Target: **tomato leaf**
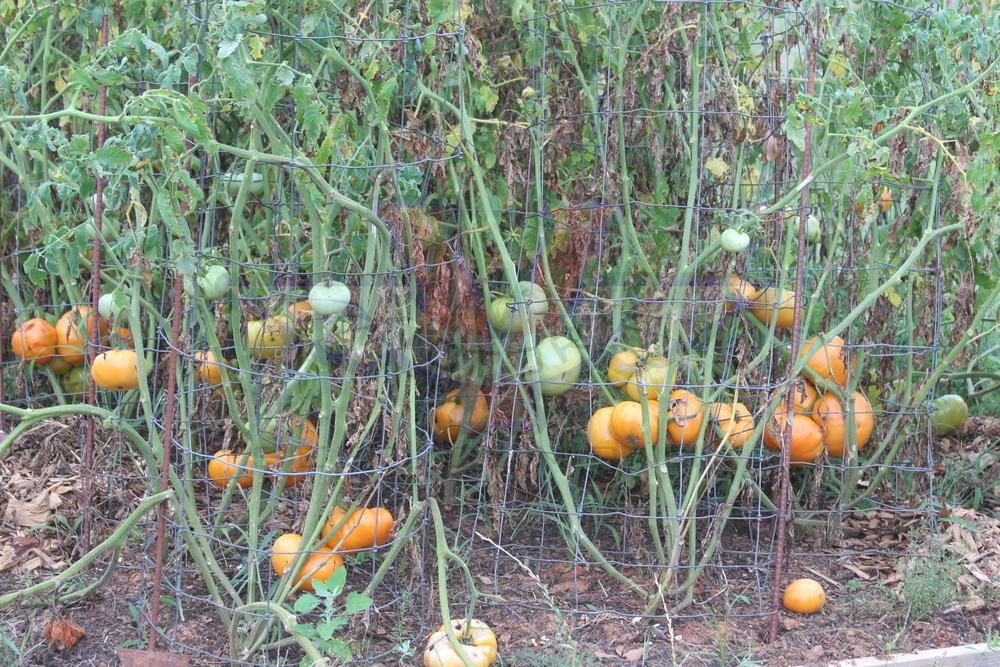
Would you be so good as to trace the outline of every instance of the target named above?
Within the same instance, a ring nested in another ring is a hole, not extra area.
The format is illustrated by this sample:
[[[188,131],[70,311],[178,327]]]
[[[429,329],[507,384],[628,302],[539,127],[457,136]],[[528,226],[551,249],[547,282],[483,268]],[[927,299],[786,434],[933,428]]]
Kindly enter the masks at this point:
[[[321,600],[314,595],[307,593],[300,597],[294,604],[293,609],[296,613],[308,613],[316,609],[321,604]]]
[[[346,600],[345,609],[348,614],[355,614],[365,610],[371,606],[373,602],[373,599],[365,595],[352,591],[348,593]]]
[[[239,34],[233,39],[220,42],[217,54],[220,59],[225,59],[231,56],[238,48],[242,42],[243,38],[243,34]]]

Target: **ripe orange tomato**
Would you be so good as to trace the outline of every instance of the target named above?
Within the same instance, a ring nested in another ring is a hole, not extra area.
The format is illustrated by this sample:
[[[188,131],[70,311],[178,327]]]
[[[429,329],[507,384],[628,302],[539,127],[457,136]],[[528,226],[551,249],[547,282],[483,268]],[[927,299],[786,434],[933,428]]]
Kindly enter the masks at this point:
[[[835,457],[842,457],[847,449],[847,429],[848,417],[836,395],[826,392],[816,403],[811,416],[814,422],[822,429],[828,454]],[[870,440],[874,425],[874,414],[870,404],[862,392],[855,391],[854,398],[855,443],[858,451],[864,448]]]
[[[642,406],[639,402],[631,401],[622,401],[613,408],[609,418],[609,433],[615,440],[631,449],[635,449],[656,441],[659,423],[659,404],[655,401],[648,401],[649,439],[645,437],[643,430]]]
[[[612,461],[620,461],[633,453],[634,449],[620,442],[611,434],[610,427],[611,416],[614,411],[614,407],[603,407],[594,412],[587,424],[587,437],[592,453],[601,458]]]
[[[211,385],[217,385],[222,383],[222,371],[216,357],[212,351],[199,351],[194,354],[194,359],[198,362],[197,375],[204,384]]]
[[[769,287],[757,291],[754,295],[749,308],[752,315],[769,326],[774,319],[776,329],[790,328],[793,324],[794,312],[796,305],[796,296],[794,292],[789,290],[781,290],[779,295],[777,288]]]
[[[312,469],[311,462],[313,447],[309,445],[299,445],[296,449],[294,454],[286,455],[284,449],[265,454],[265,465],[271,472],[275,484],[283,487],[292,486],[302,483],[307,479],[307,475],[301,474],[308,472]]]
[[[349,518],[333,533],[334,529],[344,518],[344,510],[336,505],[325,525],[325,534],[332,534],[326,545],[336,552],[353,552],[365,550],[388,543],[394,523],[393,515],[384,507],[370,508],[359,508],[353,511]]]
[[[273,571],[279,576],[283,576],[295,558],[301,550],[301,543],[302,539],[301,535],[293,533],[287,533],[278,537],[274,542],[271,548],[271,562]]]
[[[26,361],[33,361],[39,364],[47,364],[55,353],[58,342],[58,337],[56,329],[44,319],[34,318],[27,321],[18,328],[11,337],[11,345],[14,355]]]
[[[669,420],[667,426],[667,432],[671,441],[677,445],[684,445],[694,448],[702,425],[703,413],[702,400],[688,390],[674,390],[670,394]]]
[[[296,585],[301,582],[301,590],[311,592],[315,590],[313,584],[313,580],[327,581],[334,572],[344,566],[343,558],[332,551],[321,550],[309,556],[294,579]]]
[[[793,413],[791,436],[790,461],[794,463],[805,463],[815,460],[823,448],[823,431],[805,414]],[[775,413],[772,419],[764,429],[764,443],[766,448],[773,452],[780,452],[783,442],[783,436],[786,426],[787,412],[782,406]]]
[[[82,365],[85,358],[85,344],[87,340],[89,328],[90,306],[78,306],[64,313],[59,319],[56,325],[56,329],[58,342],[56,351],[64,360],[73,365]],[[107,320],[97,314],[97,344],[106,344],[110,331],[110,325]]]
[[[724,440],[735,448],[740,447],[748,441],[753,434],[755,426],[753,417],[749,410],[744,404],[736,402],[735,403],[721,402],[713,405],[711,413],[716,433],[720,441]]]
[[[289,305],[287,308],[287,313],[294,323],[301,326],[311,320],[313,310],[309,300],[302,300]]]
[[[476,387],[463,387],[465,388],[451,390],[446,396],[445,402],[434,409],[434,439],[440,442],[454,443],[464,428],[474,433],[479,433],[486,427],[489,414],[489,405],[485,396]],[[466,413],[467,401],[472,401],[469,417],[466,422]]]
[[[814,346],[818,348],[807,361],[805,365],[820,377],[834,382],[839,385],[844,385],[847,380],[847,369],[844,340],[838,336],[834,336],[829,342],[824,344],[819,337],[810,338],[804,345],[802,351],[803,356],[809,354]]]
[[[318,443],[318,431],[316,426],[310,419],[288,412],[284,412],[280,416],[265,419],[261,429],[261,446],[265,453],[281,452],[288,449],[294,445],[297,449],[302,446],[315,447]]]
[[[294,576],[293,583],[297,586],[301,581],[301,590],[308,591],[314,591],[313,580],[326,581],[339,568],[343,566],[343,558],[329,550],[320,550],[309,555]],[[294,533],[288,533],[277,538],[271,548],[271,560],[272,568],[278,576],[284,576],[297,556],[302,550],[302,537]]]
[[[248,454],[238,455],[229,450],[218,450],[208,462],[208,476],[212,483],[222,488],[226,488],[232,478],[237,478],[237,485],[245,489],[253,485],[253,472],[248,468],[253,468],[253,460]]]
[[[790,389],[793,393],[794,411],[799,412],[808,412],[812,410],[818,396],[818,393],[814,386],[804,377],[799,377],[792,381]]]
[[[732,312],[740,305],[746,307],[756,294],[757,290],[750,282],[738,275],[732,274],[727,277],[725,285],[723,289],[723,295],[726,301],[725,306],[726,312]]]
[[[878,201],[881,212],[884,213],[888,212],[892,206],[893,202],[892,192],[888,186],[884,186],[881,192]]]
[[[95,383],[102,388],[110,390],[124,390],[137,388],[139,379],[137,365],[137,356],[134,350],[109,350],[97,356],[91,368],[91,375]]]
[[[118,345],[128,348],[135,348],[135,340],[132,331],[125,327],[117,327],[117,341]]]
[[[452,628],[471,662],[474,667],[487,667],[496,661],[498,653],[496,636],[489,626],[478,620],[472,619],[470,626],[466,628],[464,619],[452,619]],[[429,637],[423,660],[424,667],[464,667],[464,664],[450,644],[444,624]]]
[[[625,393],[632,401],[639,402],[642,394],[646,396],[648,400],[657,401],[662,394],[666,393],[673,382],[673,376],[667,379],[668,361],[665,357],[657,355],[651,355],[643,359],[641,359],[635,371],[628,379],[624,389]]]
[[[783,596],[783,605],[790,611],[802,614],[812,614],[818,612],[825,605],[826,595],[822,585],[812,579],[798,579],[791,582],[785,590]]]

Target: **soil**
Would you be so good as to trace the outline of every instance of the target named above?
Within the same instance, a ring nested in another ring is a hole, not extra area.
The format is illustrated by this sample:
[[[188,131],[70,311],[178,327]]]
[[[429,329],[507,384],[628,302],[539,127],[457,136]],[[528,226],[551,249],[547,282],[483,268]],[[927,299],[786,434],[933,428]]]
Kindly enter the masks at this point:
[[[518,535],[520,542],[537,546],[519,553],[520,564],[498,552],[487,536],[477,536],[457,511],[445,514],[445,522],[471,545],[470,569],[481,594],[475,615],[495,629],[501,649],[500,665],[565,667],[569,665],[819,665],[844,659],[980,642],[1000,632],[1000,596],[988,590],[974,605],[966,596],[974,587],[959,587],[950,605],[921,620],[911,618],[900,596],[902,566],[930,544],[915,514],[874,512],[847,522],[834,542],[812,535],[795,535],[786,570],[786,578],[809,577],[821,580],[829,598],[821,613],[807,617],[781,611],[777,641],[768,644],[769,554],[754,553],[755,536],[735,530],[726,536],[728,555],[700,579],[691,605],[673,616],[641,617],[642,602],[581,556],[568,557],[558,535]],[[0,609],[0,664],[60,666],[119,665],[118,648],[147,648],[153,524],[151,515],[130,539],[111,578],[82,602],[61,606],[51,590]],[[44,427],[23,437],[0,461],[0,474],[8,483],[0,508],[0,595],[52,577],[74,561],[72,529],[79,516],[78,423]],[[393,588],[386,586],[377,594],[373,613],[354,622],[349,636],[367,638],[354,664],[419,665],[417,650],[436,625],[438,612],[434,561],[414,562],[420,545],[411,545]],[[228,636],[191,563],[168,563],[161,648],[190,655],[192,665],[228,664]],[[105,536],[139,499],[139,480],[117,485],[97,482],[95,495],[100,533]],[[86,633],[73,647],[61,650],[49,646],[43,636],[50,620],[72,621]],[[623,563],[622,571],[637,581],[649,581],[652,572],[641,566],[648,554],[625,550],[608,554]],[[47,530],[26,529],[15,512],[49,507]],[[463,612],[465,583],[453,567],[448,581],[453,615]],[[262,664],[298,664],[300,655],[296,648],[278,648]],[[99,433],[100,460],[112,461],[119,445]],[[376,564],[364,558],[351,564],[350,572],[372,572]],[[973,512],[961,515],[960,523],[992,520]],[[982,443],[981,431],[963,435],[964,443]],[[988,531],[952,535],[967,542]],[[86,577],[100,577],[102,565],[89,568]],[[951,440],[952,450],[965,451],[960,442]],[[989,419],[980,425],[987,430],[997,427]],[[234,572],[242,563],[223,561]],[[541,543],[554,545],[548,552],[537,549]]]

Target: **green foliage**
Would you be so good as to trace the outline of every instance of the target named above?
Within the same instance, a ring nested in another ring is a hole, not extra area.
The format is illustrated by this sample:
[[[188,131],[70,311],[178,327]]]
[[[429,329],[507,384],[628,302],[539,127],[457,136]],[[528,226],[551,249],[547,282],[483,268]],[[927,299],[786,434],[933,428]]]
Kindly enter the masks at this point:
[[[959,598],[958,578],[964,571],[956,559],[940,549],[935,549],[929,555],[912,558],[903,572],[901,591],[902,600],[909,610],[910,622],[919,622],[939,612]]]
[[[342,605],[338,599],[346,584],[346,568],[341,567],[336,569],[327,581],[313,580],[315,594],[304,593],[294,602],[293,611],[301,615],[318,612],[318,618],[313,622],[299,622],[294,625],[293,631],[312,639],[324,655],[345,664],[353,660],[349,640],[341,636],[350,621],[350,617],[361,613],[368,609],[373,602],[369,597],[354,591],[349,591]],[[303,658],[302,665],[312,664],[307,658]]]

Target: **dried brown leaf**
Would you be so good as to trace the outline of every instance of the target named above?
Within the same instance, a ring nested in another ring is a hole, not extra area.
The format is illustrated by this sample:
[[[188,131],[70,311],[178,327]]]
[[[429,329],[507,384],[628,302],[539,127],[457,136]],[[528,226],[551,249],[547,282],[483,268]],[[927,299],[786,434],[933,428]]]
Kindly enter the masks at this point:
[[[62,619],[56,618],[51,618],[47,624],[43,634],[44,638],[49,644],[51,649],[58,651],[71,648],[82,638],[86,636],[86,631],[69,618]]]

